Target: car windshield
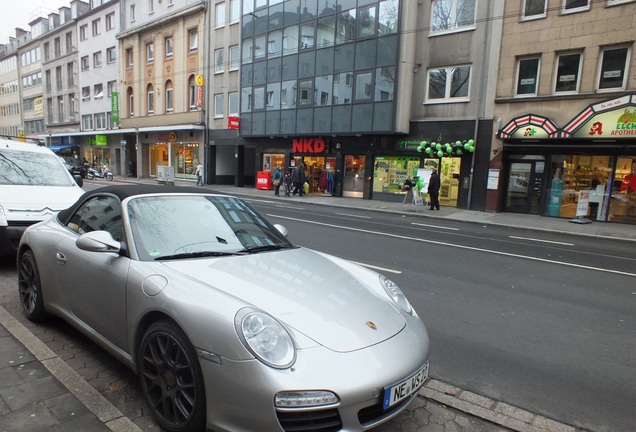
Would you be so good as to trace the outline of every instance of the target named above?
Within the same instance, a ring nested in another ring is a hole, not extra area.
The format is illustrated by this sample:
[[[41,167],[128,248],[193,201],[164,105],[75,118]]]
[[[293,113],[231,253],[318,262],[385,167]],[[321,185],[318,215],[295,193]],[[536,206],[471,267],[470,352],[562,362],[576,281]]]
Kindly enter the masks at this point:
[[[141,260],[172,259],[260,252],[294,247],[278,230],[247,204],[236,198],[230,197],[191,194],[193,195],[157,195],[138,197],[128,200],[127,211],[136,250]]]
[[[51,153],[45,153],[15,150],[5,148],[0,150],[0,184],[9,185],[34,185],[57,186],[66,186],[72,183],[67,171],[58,157]]]

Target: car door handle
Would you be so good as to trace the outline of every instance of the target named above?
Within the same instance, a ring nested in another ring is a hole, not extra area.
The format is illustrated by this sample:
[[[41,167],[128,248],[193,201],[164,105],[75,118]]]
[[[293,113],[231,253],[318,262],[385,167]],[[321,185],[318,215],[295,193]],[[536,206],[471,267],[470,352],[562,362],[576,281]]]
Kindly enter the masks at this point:
[[[63,264],[65,264],[67,260],[63,253],[62,253],[58,251],[56,254],[56,258],[58,263]]]

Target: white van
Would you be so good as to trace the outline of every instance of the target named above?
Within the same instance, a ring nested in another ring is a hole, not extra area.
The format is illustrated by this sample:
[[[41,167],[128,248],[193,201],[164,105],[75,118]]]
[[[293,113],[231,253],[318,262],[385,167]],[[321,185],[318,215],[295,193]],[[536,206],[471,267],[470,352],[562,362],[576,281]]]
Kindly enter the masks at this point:
[[[17,138],[0,136],[0,255],[12,254],[16,251],[23,232],[28,226],[49,218],[61,210],[67,208],[83,194],[81,176],[72,177],[58,156],[49,149],[34,141],[21,143]]]

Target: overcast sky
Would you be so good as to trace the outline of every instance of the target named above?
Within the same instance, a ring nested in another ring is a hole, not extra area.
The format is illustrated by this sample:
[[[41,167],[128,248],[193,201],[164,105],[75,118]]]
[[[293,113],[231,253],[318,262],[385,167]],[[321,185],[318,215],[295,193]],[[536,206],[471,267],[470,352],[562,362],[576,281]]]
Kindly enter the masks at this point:
[[[0,10],[0,44],[4,44],[8,43],[10,37],[15,37],[15,28],[18,27],[30,32],[29,22],[38,17],[37,12],[41,10],[42,16],[47,17],[50,12],[58,12],[59,8],[65,6],[70,7],[70,0],[2,0],[2,7]]]

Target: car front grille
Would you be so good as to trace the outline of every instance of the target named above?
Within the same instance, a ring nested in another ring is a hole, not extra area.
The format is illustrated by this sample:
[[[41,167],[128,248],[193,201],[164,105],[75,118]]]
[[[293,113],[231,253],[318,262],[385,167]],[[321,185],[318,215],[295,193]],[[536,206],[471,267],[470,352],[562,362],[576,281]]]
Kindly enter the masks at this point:
[[[278,420],[285,432],[334,432],[342,430],[342,423],[339,412],[336,408],[306,411],[289,410],[283,411],[277,411]]]

